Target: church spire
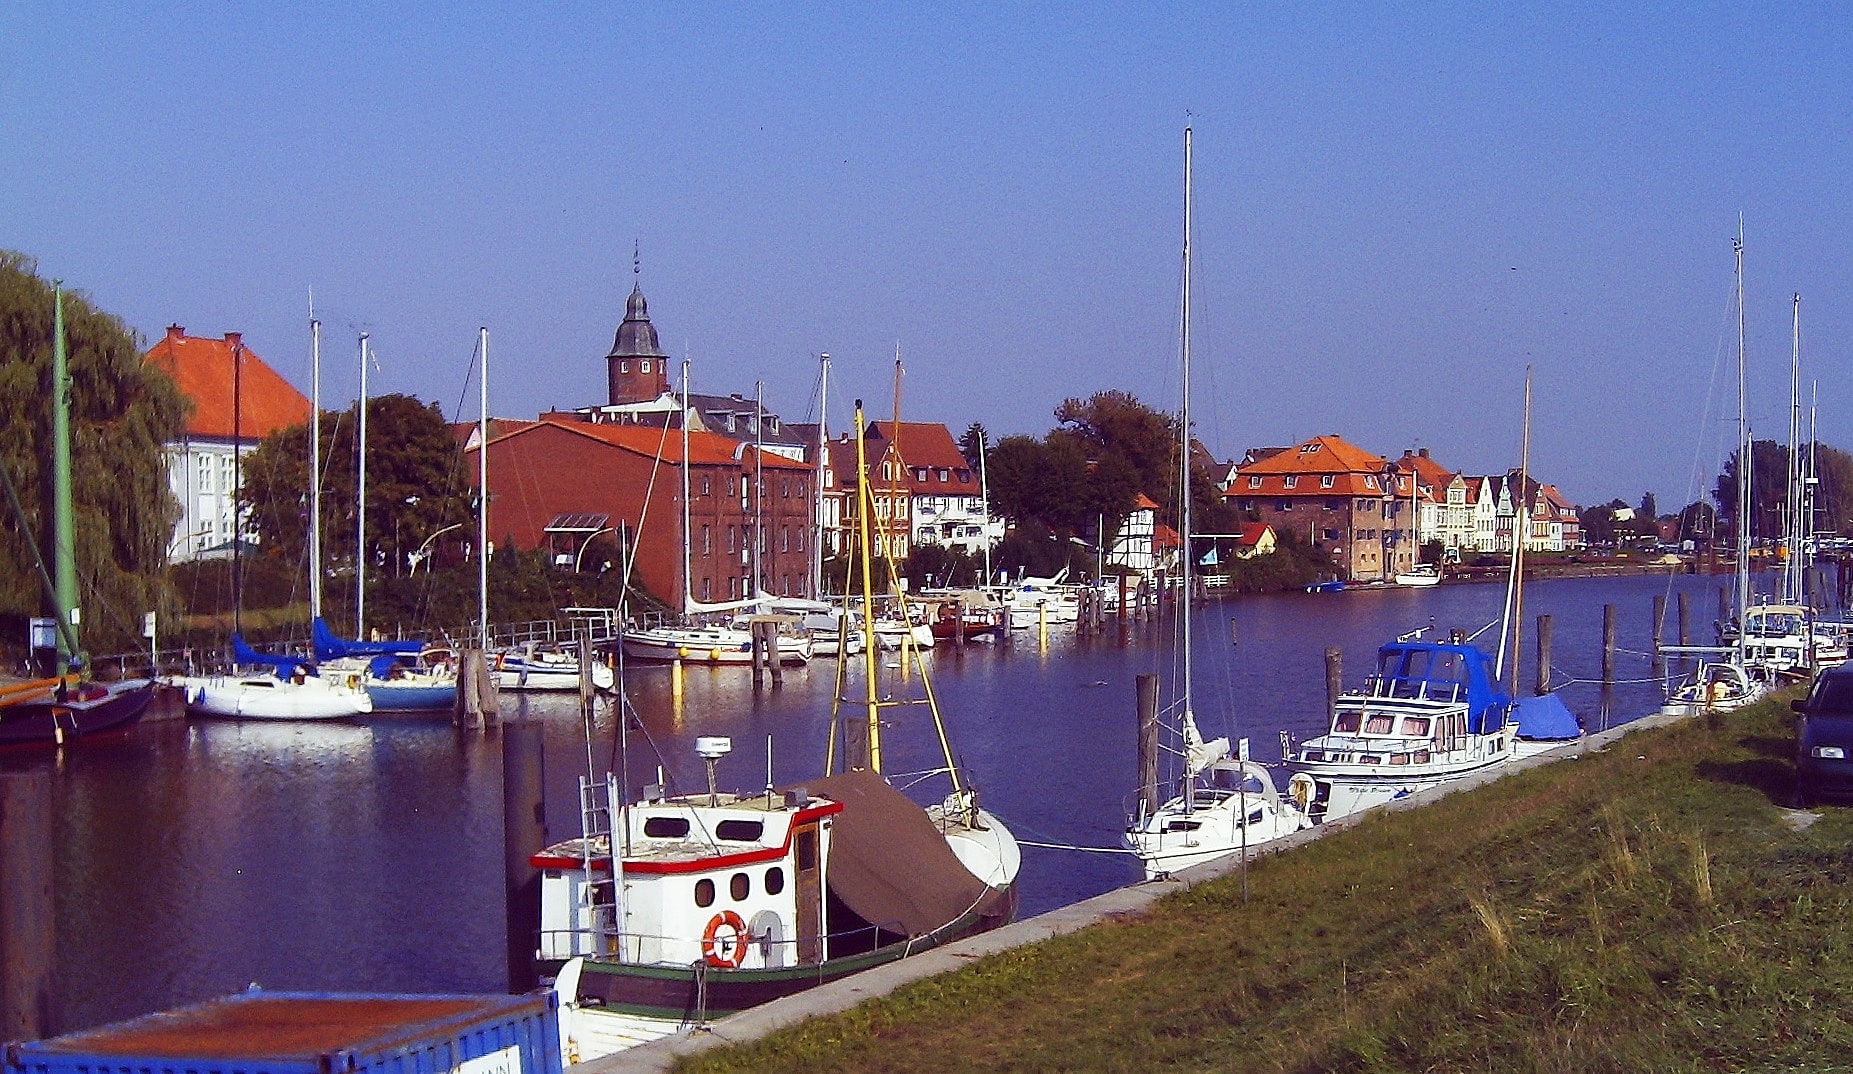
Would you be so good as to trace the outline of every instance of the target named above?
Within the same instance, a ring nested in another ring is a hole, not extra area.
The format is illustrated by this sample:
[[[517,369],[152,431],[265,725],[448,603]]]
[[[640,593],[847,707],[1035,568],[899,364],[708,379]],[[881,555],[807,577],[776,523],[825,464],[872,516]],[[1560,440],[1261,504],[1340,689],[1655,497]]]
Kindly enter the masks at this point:
[[[640,241],[634,243],[633,260],[633,289],[627,300],[626,314],[615,335],[613,347],[607,355],[609,398],[610,405],[641,402],[657,398],[669,391],[667,356],[661,351],[657,333],[648,315],[647,303],[640,286]]]

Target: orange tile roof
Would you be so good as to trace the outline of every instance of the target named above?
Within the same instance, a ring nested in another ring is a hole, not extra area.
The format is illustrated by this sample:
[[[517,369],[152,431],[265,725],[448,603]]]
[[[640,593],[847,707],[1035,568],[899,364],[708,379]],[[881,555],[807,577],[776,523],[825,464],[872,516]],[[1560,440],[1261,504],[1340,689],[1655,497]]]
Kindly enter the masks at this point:
[[[187,336],[183,327],[176,324],[147,353],[144,360],[167,371],[194,408],[187,418],[186,432],[190,436],[231,438],[234,434],[235,403],[239,437],[253,440],[296,425],[307,425],[312,409],[312,402],[246,346],[241,346],[241,333],[227,333],[221,340]],[[243,354],[234,378],[234,354],[241,349]]]
[[[1137,495],[1131,509],[1135,511],[1143,509],[1156,511],[1160,509],[1159,505],[1142,492]]]
[[[678,466],[682,460],[683,437],[679,428],[617,423],[597,423],[544,416],[540,421],[513,423],[507,431],[492,428],[491,444],[544,427],[555,428]],[[693,430],[688,433],[688,459],[692,465],[752,465],[753,447],[715,433]],[[763,465],[766,469],[809,470],[809,464],[768,452],[764,454]]]
[[[1318,437],[1237,468],[1235,479],[1225,491],[1225,496],[1378,496],[1383,494],[1380,477],[1386,460],[1353,445],[1335,435]]]
[[[909,491],[917,495],[940,494],[975,495],[979,490],[978,477],[960,451],[949,430],[943,423],[919,422],[900,422],[898,441],[892,435],[896,427],[894,422],[870,422],[869,431],[876,440],[895,442],[907,472]],[[923,479],[916,476],[917,469],[925,469],[927,476]],[[944,471],[946,476],[942,479],[939,471]]]

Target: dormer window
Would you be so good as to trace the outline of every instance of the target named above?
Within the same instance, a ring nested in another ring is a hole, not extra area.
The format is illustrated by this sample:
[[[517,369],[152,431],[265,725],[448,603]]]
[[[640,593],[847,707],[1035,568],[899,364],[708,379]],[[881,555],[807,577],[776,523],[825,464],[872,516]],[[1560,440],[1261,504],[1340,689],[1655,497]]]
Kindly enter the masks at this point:
[[[1261,487],[1263,478],[1258,475],[1251,475],[1248,479],[1248,487],[1251,489],[1257,489]]]
[[[1284,479],[1284,487],[1288,489],[1294,489],[1297,485],[1297,475],[1287,475]]]
[[[1335,483],[1335,475],[1326,474],[1328,475],[1321,475],[1320,482],[1321,489],[1329,489],[1334,487]],[[1375,487],[1374,479],[1367,477],[1366,481],[1367,487]]]

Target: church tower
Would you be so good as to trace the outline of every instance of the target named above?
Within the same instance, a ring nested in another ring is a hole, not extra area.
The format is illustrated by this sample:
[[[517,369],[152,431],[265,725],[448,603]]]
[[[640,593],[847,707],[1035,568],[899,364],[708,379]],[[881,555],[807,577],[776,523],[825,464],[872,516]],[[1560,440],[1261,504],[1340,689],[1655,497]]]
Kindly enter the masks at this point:
[[[626,315],[616,332],[613,348],[606,358],[608,366],[609,404],[615,405],[651,401],[668,392],[670,387],[667,358],[660,349],[657,334],[648,316],[646,301],[637,282],[628,298]],[[640,274],[639,266],[634,265],[634,274]]]

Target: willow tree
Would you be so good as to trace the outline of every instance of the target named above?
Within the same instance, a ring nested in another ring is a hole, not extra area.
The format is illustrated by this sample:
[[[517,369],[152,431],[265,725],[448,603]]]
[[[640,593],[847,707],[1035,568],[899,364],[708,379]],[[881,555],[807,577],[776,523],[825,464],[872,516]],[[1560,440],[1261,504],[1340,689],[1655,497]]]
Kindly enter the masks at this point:
[[[164,580],[166,554],[179,507],[169,490],[164,444],[179,439],[187,406],[169,375],[145,363],[136,334],[117,316],[99,310],[80,293],[65,292],[64,309],[70,378],[75,540],[86,647],[95,653],[138,649],[142,613],[152,610],[171,612],[173,607]],[[23,526],[10,507],[0,502],[0,614],[15,616],[51,614],[25,537],[29,532],[47,556],[51,549],[50,383],[55,305],[51,283],[39,277],[35,260],[25,254],[0,250],[0,438],[0,461],[19,493],[26,516]]]

